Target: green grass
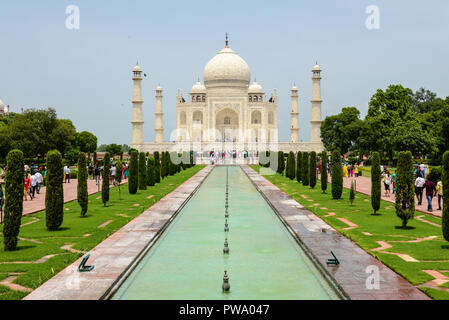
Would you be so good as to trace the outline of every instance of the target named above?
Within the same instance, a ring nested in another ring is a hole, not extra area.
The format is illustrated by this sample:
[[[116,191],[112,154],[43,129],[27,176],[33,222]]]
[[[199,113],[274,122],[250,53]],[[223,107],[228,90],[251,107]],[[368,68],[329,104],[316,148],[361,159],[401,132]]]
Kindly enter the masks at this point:
[[[25,240],[19,240],[17,250],[8,252],[3,251],[3,237],[0,237],[0,281],[12,273],[21,273],[14,282],[23,286],[34,289],[66,267],[78,259],[84,253],[74,253],[60,248],[67,244],[72,244],[72,248],[87,252],[151,206],[173,190],[204,167],[199,165],[172,176],[167,177],[154,187],[149,187],[145,190],[140,190],[134,195],[129,194],[127,184],[121,185],[121,201],[118,196],[118,188],[111,188],[110,193],[110,200],[105,208],[101,200],[101,193],[94,194],[89,196],[89,209],[85,218],[80,217],[80,208],[76,200],[64,205],[64,220],[60,231],[48,232],[45,226],[45,211],[21,218],[23,224],[39,219],[39,221],[21,227],[19,238],[38,240],[41,244]],[[0,285],[0,300],[23,298],[27,293],[15,291]],[[31,263],[49,254],[57,254],[43,263]],[[5,264],[5,262],[26,261],[30,263],[16,264]],[[109,220],[113,221],[103,228],[97,227]],[[147,199],[150,195],[154,195],[151,199]],[[4,230],[1,225],[0,231]]]
[[[301,204],[318,216],[379,260],[398,273],[414,285],[419,285],[435,279],[421,270],[449,270],[449,243],[444,240],[441,228],[416,220],[410,220],[408,224],[411,228],[406,230],[399,228],[401,221],[396,215],[394,204],[385,201],[381,201],[380,215],[376,216],[372,215],[371,201],[370,197],[356,192],[356,198],[352,206],[349,201],[349,190],[345,188],[341,200],[333,200],[331,196],[331,187],[329,183],[326,195],[322,193],[319,181],[314,189],[303,185],[295,180],[291,181],[286,177],[276,173],[265,177]],[[380,252],[369,252],[368,250],[381,246],[375,241],[386,241],[393,246],[385,251],[407,254],[420,262],[408,262],[397,256]],[[435,299],[449,299],[449,294],[443,291],[422,289],[426,294]],[[350,230],[343,230],[347,225],[337,218],[344,218],[360,226]],[[398,242],[391,241],[407,241],[436,235],[434,240],[428,240],[416,243]],[[426,215],[424,218],[428,221],[441,224],[441,219]],[[428,262],[422,260],[447,260],[443,262]],[[335,212],[336,216],[325,217],[329,212]],[[300,196],[304,195],[314,201],[308,201]],[[255,170],[259,172],[259,166],[250,166]],[[372,236],[365,235],[361,232],[370,232]],[[415,212],[415,217],[424,213]],[[315,202],[320,204],[314,207]],[[323,207],[328,210],[319,209]],[[448,283],[445,287],[449,287]]]

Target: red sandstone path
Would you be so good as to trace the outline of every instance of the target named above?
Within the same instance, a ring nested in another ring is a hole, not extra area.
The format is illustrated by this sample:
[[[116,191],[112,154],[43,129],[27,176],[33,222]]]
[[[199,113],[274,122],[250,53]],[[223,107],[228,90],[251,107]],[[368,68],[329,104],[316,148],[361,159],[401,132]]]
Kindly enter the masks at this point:
[[[28,200],[23,202],[23,216],[24,216],[41,211],[45,209],[45,196],[46,188],[42,187],[39,194],[35,193],[35,199],[31,200],[27,197]],[[72,201],[77,199],[77,179],[71,179],[69,183],[63,183],[64,191],[64,203]],[[96,181],[88,178],[88,195],[98,192],[98,187],[95,182]],[[122,184],[127,182],[127,180],[123,180]],[[102,181],[99,182],[102,183]],[[101,191],[101,185],[100,188]]]
[[[356,191],[367,195],[371,195],[371,178],[362,176],[357,178],[354,177],[350,178],[343,177],[343,183],[345,188],[350,188],[352,180],[356,181]],[[438,210],[438,196],[434,197],[432,203],[433,212],[427,212],[427,199],[425,195],[425,189],[423,195],[422,205],[418,206],[417,199],[415,195],[415,209],[418,211],[438,217],[442,217],[442,211]],[[393,203],[395,202],[395,195],[390,193],[390,197],[385,197],[385,189],[382,183],[381,190],[382,190],[381,195],[383,200]],[[392,192],[392,186],[390,186],[390,192]],[[443,200],[441,200],[441,204],[443,207]],[[329,177],[329,183],[331,180]]]

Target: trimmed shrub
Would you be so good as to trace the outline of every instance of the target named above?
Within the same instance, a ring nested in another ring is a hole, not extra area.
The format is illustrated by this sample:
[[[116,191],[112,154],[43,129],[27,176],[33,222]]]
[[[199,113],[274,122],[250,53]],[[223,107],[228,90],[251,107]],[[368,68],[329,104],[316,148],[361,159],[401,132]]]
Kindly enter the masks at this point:
[[[168,169],[166,156],[166,152],[162,152],[162,156],[161,169],[161,177],[164,178],[166,177],[168,173]]]
[[[449,191],[445,191],[445,190],[449,190],[449,151],[446,151],[443,156],[442,161],[442,173],[443,193],[443,197],[445,194],[449,194]],[[443,200],[442,224],[442,227],[443,235],[446,241],[449,241],[449,197],[445,197]]]
[[[316,183],[316,177],[317,173],[316,170],[317,156],[315,151],[312,151],[310,154],[309,167],[309,174],[310,180],[309,178],[310,187],[313,188],[315,187]]]
[[[288,155],[287,162],[286,176],[291,180],[293,180],[295,177],[295,159],[294,154],[291,150]]]
[[[140,151],[139,156],[138,166],[139,170],[138,175],[139,176],[138,180],[138,184],[139,190],[146,190],[147,183],[146,172],[146,164],[145,153]]]
[[[371,179],[371,201],[372,207],[374,211],[373,215],[376,215],[379,209],[380,209],[381,199],[381,179],[380,158],[380,154],[377,152],[373,152],[372,158]]]
[[[139,156],[138,151],[133,150],[131,153],[130,163],[129,168],[128,189],[130,194],[136,194],[138,189],[138,158]]]
[[[412,159],[412,155],[410,151],[404,152],[403,151],[399,153],[396,175],[397,182],[396,183],[396,196],[395,203],[396,213],[398,217],[402,220],[402,228],[406,229],[408,220],[413,218],[415,210],[414,191],[414,171]]]
[[[342,194],[343,190],[343,171],[341,161],[341,155],[339,151],[335,149],[332,153],[331,162],[332,160],[331,166],[332,164],[332,179],[331,177],[332,197],[334,199],[341,199]]]
[[[160,183],[161,177],[161,167],[159,153],[160,152],[156,151],[154,152],[154,156],[155,168],[154,166],[155,172],[155,183]]]
[[[298,182],[301,182],[302,178],[302,153],[299,151],[298,150],[296,157],[296,178]]]
[[[102,176],[102,202],[104,203],[104,207],[106,204],[109,200],[110,172],[110,155],[107,151],[104,156],[104,160]]]
[[[84,152],[80,152],[78,156],[78,173],[77,196],[77,201],[81,208],[81,216],[84,217],[87,212],[88,208],[88,190],[87,181],[88,177],[86,163],[86,156]]]
[[[326,193],[328,181],[328,173],[327,169],[328,159],[326,151],[323,151],[321,154],[321,188],[323,193]]]
[[[351,182],[351,184],[349,196],[349,199],[352,206],[355,198],[355,183],[353,179]]]
[[[305,186],[309,185],[309,156],[308,152],[303,152],[302,155],[303,159],[302,160],[302,172],[303,170],[302,181],[303,185]]]
[[[155,165],[154,158],[150,157],[149,156],[147,165],[148,169],[148,185],[150,186],[154,186],[155,184]]]
[[[4,251],[11,251],[16,249],[21,225],[21,219],[23,212],[24,179],[24,160],[22,151],[15,149],[9,152],[6,158],[7,168],[5,178],[5,190],[4,225],[3,229],[4,245]]]
[[[284,153],[282,151],[278,151],[280,152],[277,152],[278,160],[278,164],[277,173],[281,174],[282,175],[284,174],[285,166],[285,160]]]
[[[47,153],[47,165],[46,163],[47,171],[46,175],[47,177],[47,187],[45,196],[46,222],[47,230],[52,231],[58,230],[63,221],[63,208],[64,204],[63,189],[63,172],[62,157],[60,152],[56,150],[52,150]]]
[[[176,164],[173,163],[171,159],[176,157],[176,152],[172,152],[168,153],[167,151],[168,166],[169,170],[169,175],[172,176],[177,172]]]

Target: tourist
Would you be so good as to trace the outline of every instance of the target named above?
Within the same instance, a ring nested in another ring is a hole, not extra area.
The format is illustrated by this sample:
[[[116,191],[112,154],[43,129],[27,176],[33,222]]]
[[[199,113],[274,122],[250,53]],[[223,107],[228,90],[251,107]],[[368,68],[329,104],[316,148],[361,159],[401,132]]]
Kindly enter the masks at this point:
[[[41,186],[43,182],[43,177],[40,171],[38,170],[39,171],[35,173],[35,175],[37,180],[36,189],[37,194],[41,194],[40,193]]]
[[[385,197],[390,197],[390,191],[391,177],[389,171],[386,171],[385,176],[384,174],[383,180],[385,191]]]
[[[343,170],[344,177],[348,177],[348,170],[347,163],[344,163]]]
[[[34,199],[35,197],[37,182],[37,176],[36,178],[35,173],[33,173],[30,178],[31,194]]]
[[[382,173],[384,173],[384,168],[382,164],[380,167],[381,174]]]
[[[67,165],[65,166],[64,167],[64,183],[68,182],[69,184],[70,182],[70,169]]]
[[[394,194],[396,191],[396,174],[394,173],[392,173],[392,193]]]
[[[428,208],[426,209],[430,212],[432,212],[432,202],[433,196],[435,196],[437,192],[436,190],[435,183],[428,178],[426,182],[425,183],[426,195],[428,203]]]
[[[422,204],[422,198],[423,188],[425,184],[425,179],[420,176],[418,176],[415,181],[415,193],[417,197],[418,202],[418,206]]]
[[[100,169],[98,165],[96,165],[94,169],[95,175],[95,180],[97,185],[99,184],[100,178]]]
[[[438,210],[442,210],[441,204],[441,200],[443,197],[443,185],[441,180],[437,182],[436,189],[438,197]]]
[[[113,165],[110,170],[110,178],[112,181],[112,183],[115,187],[116,183],[116,165]]]
[[[355,178],[357,178],[359,174],[359,167],[357,163],[354,165],[354,172]]]
[[[30,200],[33,200],[30,193],[30,182],[31,182],[29,177],[27,176],[29,175],[25,175],[24,188],[24,197],[26,202],[27,200],[27,194],[30,198]]]

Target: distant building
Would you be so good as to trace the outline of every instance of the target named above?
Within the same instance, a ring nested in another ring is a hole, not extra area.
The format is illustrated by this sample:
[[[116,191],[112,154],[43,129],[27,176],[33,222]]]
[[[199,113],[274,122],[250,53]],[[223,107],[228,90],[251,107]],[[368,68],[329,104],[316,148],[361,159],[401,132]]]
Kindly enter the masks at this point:
[[[9,105],[5,105],[1,99],[0,102],[0,116],[5,117],[11,112],[9,112],[10,108]]]

